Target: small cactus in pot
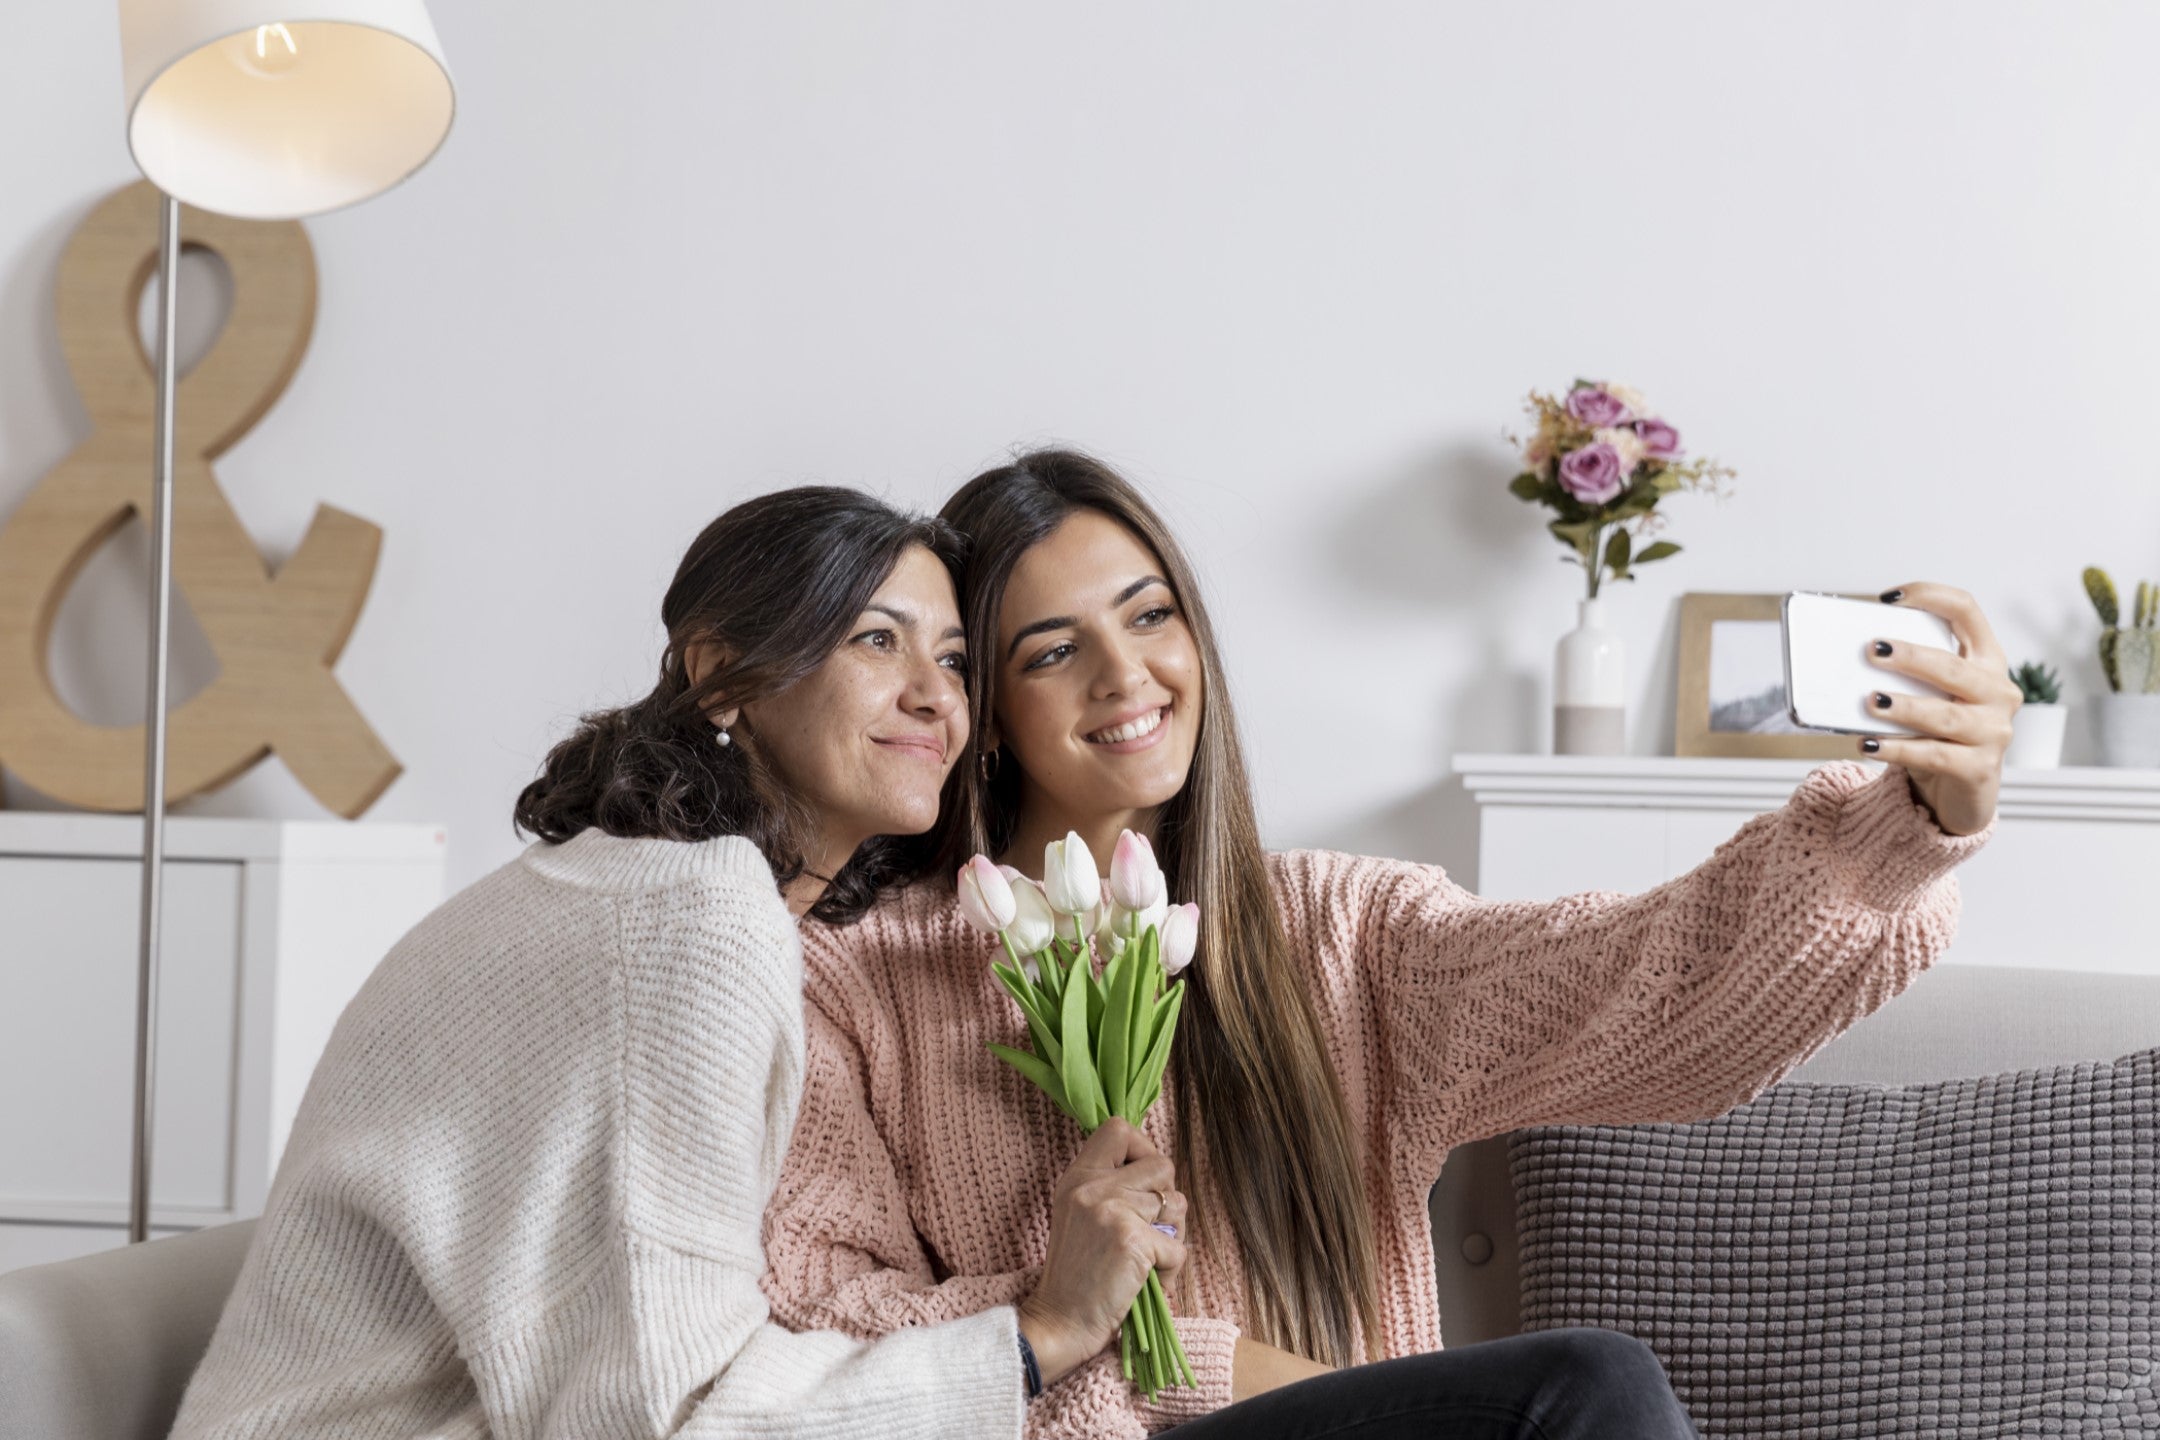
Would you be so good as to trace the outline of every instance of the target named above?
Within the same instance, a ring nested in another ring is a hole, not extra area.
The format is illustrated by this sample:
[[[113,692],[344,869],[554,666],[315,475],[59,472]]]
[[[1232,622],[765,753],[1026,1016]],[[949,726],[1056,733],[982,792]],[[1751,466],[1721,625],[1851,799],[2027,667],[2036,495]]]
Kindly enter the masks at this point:
[[[2096,717],[2100,764],[2107,766],[2160,769],[2160,585],[2141,580],[2136,588],[2133,606],[2126,623],[2114,584],[2105,571],[2095,566],[2083,571],[2083,584],[2104,627],[2099,642],[2099,654],[2110,693],[2098,695]]]
[[[2160,630],[2155,627],[2160,619],[2160,586],[2142,580],[2138,583],[2130,625],[2122,626],[2118,595],[2110,576],[2096,565],[2083,571],[2083,583],[2104,627],[2098,645],[2104,674],[2112,691],[2124,694],[2160,694]]]

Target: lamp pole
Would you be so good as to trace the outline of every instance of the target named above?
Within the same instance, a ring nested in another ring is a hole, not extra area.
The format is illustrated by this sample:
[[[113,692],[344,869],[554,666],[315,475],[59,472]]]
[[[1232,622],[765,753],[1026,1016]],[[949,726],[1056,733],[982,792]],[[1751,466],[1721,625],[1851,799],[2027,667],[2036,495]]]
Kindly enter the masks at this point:
[[[154,456],[150,513],[151,547],[151,611],[145,763],[144,854],[141,882],[129,1240],[133,1244],[148,1239],[155,1029],[160,953],[170,618],[178,260],[180,244],[179,200],[161,193]]]

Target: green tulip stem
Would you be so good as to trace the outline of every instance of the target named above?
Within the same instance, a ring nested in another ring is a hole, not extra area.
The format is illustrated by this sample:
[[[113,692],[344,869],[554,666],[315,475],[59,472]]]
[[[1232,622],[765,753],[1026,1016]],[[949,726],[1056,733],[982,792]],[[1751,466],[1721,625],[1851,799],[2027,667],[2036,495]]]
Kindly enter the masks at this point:
[[[1158,1098],[1185,986],[1164,984],[1159,929],[1151,926],[1112,953],[1098,981],[1092,969],[1089,945],[1055,937],[1035,957],[1039,978],[1029,981],[1025,963],[1007,933],[999,936],[1010,966],[993,965],[995,976],[1024,1014],[1034,1054],[993,1043],[988,1049],[1042,1091],[1089,1136],[1114,1114],[1139,1127]],[[1119,1328],[1120,1371],[1152,1401],[1163,1388],[1197,1383],[1177,1333],[1161,1278],[1152,1269]]]

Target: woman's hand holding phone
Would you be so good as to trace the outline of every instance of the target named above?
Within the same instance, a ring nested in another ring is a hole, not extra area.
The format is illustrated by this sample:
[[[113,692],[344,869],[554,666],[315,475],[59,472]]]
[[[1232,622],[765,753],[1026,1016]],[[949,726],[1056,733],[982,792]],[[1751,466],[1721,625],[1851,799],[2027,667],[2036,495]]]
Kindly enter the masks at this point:
[[[1943,692],[1942,697],[1880,692],[1870,698],[1870,711],[1920,733],[1866,737],[1856,743],[1863,753],[1905,767],[1914,789],[1946,835],[1967,835],[1985,828],[1995,815],[2004,753],[2012,735],[2012,717],[2023,702],[2022,692],[2009,675],[2005,655],[1978,604],[1967,591],[1943,584],[1916,581],[1883,594],[1884,602],[1926,610],[1948,621],[1964,654],[1905,640],[1871,645],[1867,659],[1876,667],[1915,678]]]

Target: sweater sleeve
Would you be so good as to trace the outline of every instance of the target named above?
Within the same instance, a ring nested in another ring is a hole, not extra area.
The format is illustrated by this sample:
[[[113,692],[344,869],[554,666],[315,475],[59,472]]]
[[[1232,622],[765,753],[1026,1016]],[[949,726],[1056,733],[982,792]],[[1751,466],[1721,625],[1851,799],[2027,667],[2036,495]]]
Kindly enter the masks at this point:
[[[1546,901],[1489,901],[1468,893],[1435,866],[1374,866],[1340,902],[1357,910],[1358,965],[1373,967],[1373,1013],[1386,1050],[1396,1122],[1439,1149],[1532,1124],[1677,1122],[1714,1117],[1756,1095],[1842,1031],[1899,993],[1952,943],[1961,901],[1953,868],[1984,845],[1997,823],[1966,837],[1947,836],[1911,790],[1907,770],[1893,763],[1871,779],[1867,765],[1840,760],[1811,771],[1780,810],[1751,818],[1697,868],[1639,895],[1597,890]]]
[[[764,1226],[768,1272],[762,1281],[776,1320],[799,1329],[825,1328],[863,1337],[886,1335],[905,1327],[952,1321],[992,1306],[1013,1307],[1033,1292],[1042,1267],[938,1279],[906,1208],[907,1185],[869,1110],[867,1071],[858,1042],[812,995],[805,1003],[806,1069],[802,1108]],[[1114,1345],[1070,1372],[1029,1405],[1025,1433],[1032,1440],[1143,1436],[1228,1405],[1237,1325],[1218,1319],[1176,1316],[1176,1324],[1199,1386],[1162,1391],[1151,1404],[1124,1378]]]
[[[626,909],[616,1005],[620,1048],[610,1183],[616,1234],[610,1261],[549,1309],[548,1325],[515,1333],[475,1359],[489,1379],[539,1373],[566,1377],[546,1409],[546,1436],[789,1437],[848,1440],[867,1434],[923,1440],[1020,1434],[1026,1397],[1011,1306],[980,1306],[965,1318],[870,1340],[831,1332],[799,1334],[773,1322],[758,1282],[765,1265],[758,1234],[796,1110],[801,1078],[800,968],[791,920],[717,913],[709,904],[690,916],[647,920]],[[566,1351],[535,1364],[533,1350],[545,1346]]]

